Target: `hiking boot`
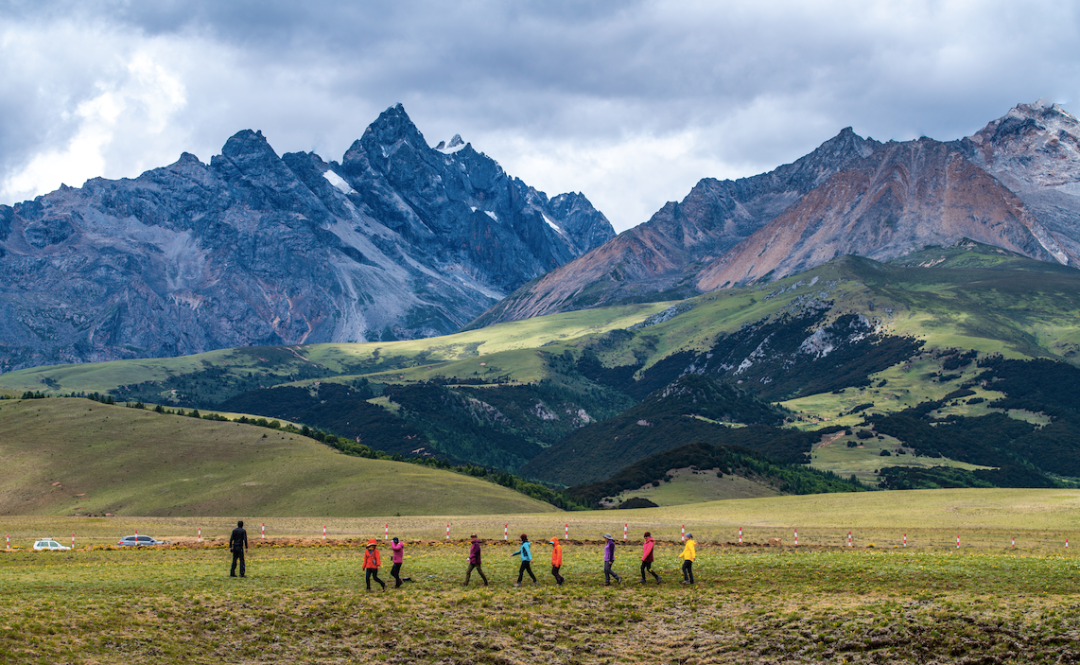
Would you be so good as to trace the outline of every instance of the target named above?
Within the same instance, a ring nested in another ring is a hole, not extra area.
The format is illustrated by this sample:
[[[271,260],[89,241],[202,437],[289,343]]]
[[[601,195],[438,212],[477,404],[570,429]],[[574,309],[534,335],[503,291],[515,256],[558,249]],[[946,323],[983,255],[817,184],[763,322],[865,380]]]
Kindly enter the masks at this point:
[[[522,584],[521,582],[516,582],[514,586],[516,587],[514,588],[519,588],[523,585]]]

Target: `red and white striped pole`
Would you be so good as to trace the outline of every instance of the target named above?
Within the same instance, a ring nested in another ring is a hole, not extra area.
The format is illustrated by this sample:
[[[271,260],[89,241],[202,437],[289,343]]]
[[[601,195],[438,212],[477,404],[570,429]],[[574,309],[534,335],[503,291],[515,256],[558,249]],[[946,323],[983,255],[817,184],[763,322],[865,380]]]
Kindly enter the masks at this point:
[[[903,545],[906,549],[907,545],[907,535],[908,534],[904,533],[903,541]]]
[[[624,523],[624,541],[628,541],[628,523]]]
[[[685,541],[686,537],[685,536],[685,525],[681,525],[681,541]]]
[[[504,541],[508,541],[508,524],[504,524]]]
[[[564,532],[564,540],[568,540],[569,538],[569,532],[568,523],[565,523],[564,526],[565,527]]]
[[[852,533],[849,529],[848,538],[848,547],[851,548],[853,547],[852,537]]]
[[[451,525],[447,524],[446,529],[446,540],[449,541],[450,537],[450,526]]]
[[[738,534],[738,543],[741,544],[743,543],[743,531],[742,527],[739,527]]]
[[[959,549],[960,547],[960,535],[958,534],[956,538],[956,548]]]
[[[322,529],[322,537],[325,542],[326,539],[327,531],[327,527],[324,525]]]
[[[75,535],[73,532],[72,537],[72,549],[76,548],[75,547]]]
[[[197,527],[197,542],[202,542],[201,533],[201,527]]]
[[[1015,548],[1016,545],[1015,544],[1016,539],[1014,535],[1012,538],[1011,548]]]
[[[794,531],[794,545],[798,547],[798,535],[797,528],[795,528]]]
[[[388,538],[388,529],[389,525],[387,524],[386,523],[384,530],[384,541],[389,539]]]
[[[261,528],[261,538],[264,539],[265,539],[265,523],[262,523]]]

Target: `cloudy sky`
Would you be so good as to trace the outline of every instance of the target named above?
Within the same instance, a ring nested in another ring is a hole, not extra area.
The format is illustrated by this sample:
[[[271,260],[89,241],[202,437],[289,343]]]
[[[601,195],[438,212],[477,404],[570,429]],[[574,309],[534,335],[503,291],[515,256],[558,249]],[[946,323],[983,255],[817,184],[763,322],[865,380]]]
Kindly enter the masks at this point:
[[[923,135],[946,140],[969,135],[1016,104],[1043,98],[1080,111],[1080,12],[1069,2],[920,1],[896,2],[612,2],[487,0],[386,2],[250,0],[0,0],[0,203],[12,203],[96,176],[123,178],[175,161],[184,150],[206,161],[240,128],[261,129],[279,154],[303,149],[336,160],[383,109],[400,101],[431,145],[456,133],[501,163],[507,172],[546,192],[582,191],[621,231],[644,221],[668,200],[681,200],[699,178],[751,176],[800,157],[847,126],[878,140],[905,140]]]

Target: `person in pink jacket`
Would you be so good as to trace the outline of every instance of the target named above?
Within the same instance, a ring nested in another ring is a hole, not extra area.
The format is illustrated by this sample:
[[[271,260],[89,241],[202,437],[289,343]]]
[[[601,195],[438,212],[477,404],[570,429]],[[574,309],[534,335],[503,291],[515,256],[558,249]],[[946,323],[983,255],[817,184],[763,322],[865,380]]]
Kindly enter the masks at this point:
[[[391,547],[392,555],[392,562],[391,575],[395,580],[395,588],[402,586],[403,581],[400,576],[400,572],[403,562],[403,551],[404,545],[400,542],[398,537],[393,537]]]
[[[640,569],[641,575],[641,583],[646,585],[646,571],[655,578],[657,584],[660,584],[661,580],[660,576],[651,569],[654,558],[654,541],[650,532],[645,532],[642,557],[642,561]]]

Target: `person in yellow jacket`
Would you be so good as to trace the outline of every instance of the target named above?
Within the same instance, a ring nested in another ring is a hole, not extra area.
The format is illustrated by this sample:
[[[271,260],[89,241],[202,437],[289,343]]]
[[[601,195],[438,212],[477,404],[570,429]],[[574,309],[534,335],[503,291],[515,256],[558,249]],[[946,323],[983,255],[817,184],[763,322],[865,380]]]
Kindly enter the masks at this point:
[[[683,559],[682,572],[684,577],[683,584],[694,585],[693,570],[692,572],[693,563],[696,557],[695,544],[692,534],[687,533],[684,549],[678,558]]]

